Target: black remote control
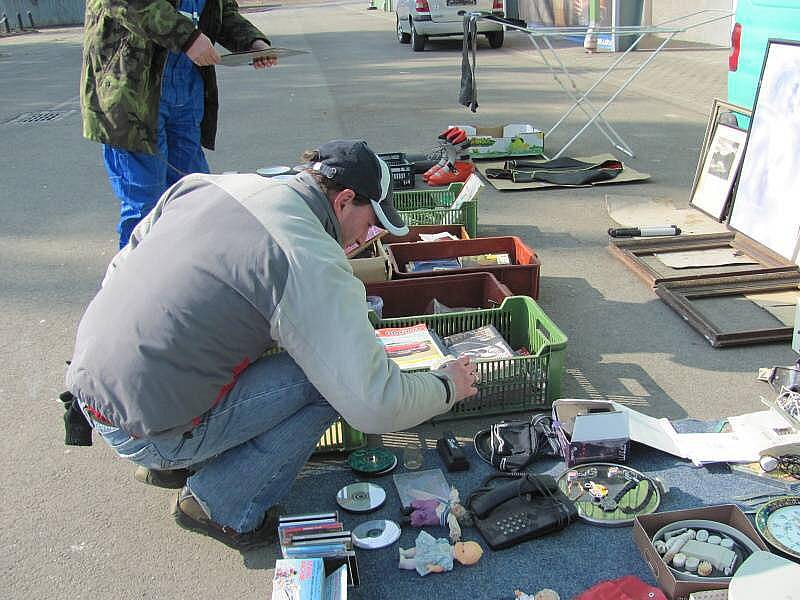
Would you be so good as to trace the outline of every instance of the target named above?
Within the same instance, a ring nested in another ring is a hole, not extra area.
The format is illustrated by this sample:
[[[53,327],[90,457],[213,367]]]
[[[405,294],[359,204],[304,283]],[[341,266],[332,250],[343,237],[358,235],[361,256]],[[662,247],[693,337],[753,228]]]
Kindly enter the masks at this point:
[[[442,437],[437,440],[437,449],[448,471],[461,471],[469,469],[469,463],[463,449],[451,431],[446,431]]]

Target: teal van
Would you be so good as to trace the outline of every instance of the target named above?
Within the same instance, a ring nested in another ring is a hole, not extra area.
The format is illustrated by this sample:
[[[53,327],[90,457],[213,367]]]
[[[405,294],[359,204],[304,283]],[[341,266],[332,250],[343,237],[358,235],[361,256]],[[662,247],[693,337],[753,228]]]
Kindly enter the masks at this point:
[[[735,23],[732,29],[728,79],[728,102],[752,109],[765,56],[767,43],[770,38],[795,40],[800,40],[800,0],[737,0]]]

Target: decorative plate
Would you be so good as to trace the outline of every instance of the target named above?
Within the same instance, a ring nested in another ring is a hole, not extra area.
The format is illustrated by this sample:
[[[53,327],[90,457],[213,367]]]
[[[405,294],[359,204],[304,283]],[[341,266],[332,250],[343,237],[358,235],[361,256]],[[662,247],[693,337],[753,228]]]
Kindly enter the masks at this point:
[[[755,521],[757,530],[772,547],[789,556],[800,559],[800,497],[794,496],[787,496],[774,499],[765,504],[756,512]]]

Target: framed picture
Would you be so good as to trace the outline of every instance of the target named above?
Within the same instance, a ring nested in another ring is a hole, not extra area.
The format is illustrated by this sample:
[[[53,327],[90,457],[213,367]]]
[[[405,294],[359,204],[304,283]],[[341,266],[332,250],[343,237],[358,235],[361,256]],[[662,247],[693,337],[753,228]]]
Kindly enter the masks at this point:
[[[715,128],[717,124],[722,123],[732,126],[743,128],[753,113],[750,109],[715,98],[712,103],[712,107],[702,143],[700,147],[699,157],[689,196],[691,200],[695,192],[701,174],[705,156]]]
[[[699,281],[687,281],[667,283],[656,288],[656,294],[715,347],[722,347],[792,340],[793,330],[793,316],[797,300],[800,296],[800,274],[781,273],[762,275],[729,276]]]
[[[697,184],[690,198],[690,204],[714,218],[720,221],[724,220],[726,210],[736,176],[738,175],[747,135],[747,131],[720,123],[715,123],[712,129],[711,139],[706,149],[705,156],[701,156],[701,166]]]
[[[770,39],[768,44],[756,97],[749,134],[746,142],[740,175],[735,191],[729,222],[729,226],[767,247],[781,256],[796,262],[800,229],[800,204],[797,200],[797,191],[800,187],[800,93],[800,42]]]
[[[723,276],[774,273],[795,273],[800,277],[797,265],[774,253],[744,236],[730,232],[720,233],[654,238],[624,239],[612,239],[609,245],[609,251],[622,261],[647,283],[653,287],[670,282],[699,280]]]

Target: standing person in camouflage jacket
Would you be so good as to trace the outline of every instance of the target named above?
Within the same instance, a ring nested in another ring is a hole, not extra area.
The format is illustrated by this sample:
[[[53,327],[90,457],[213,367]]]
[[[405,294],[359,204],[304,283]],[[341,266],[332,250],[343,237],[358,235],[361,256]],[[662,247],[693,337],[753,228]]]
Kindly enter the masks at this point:
[[[195,172],[208,173],[209,169],[202,148],[214,149],[218,112],[218,91],[214,67],[221,60],[213,45],[217,42],[232,52],[267,49],[270,45],[266,36],[239,14],[236,0],[87,0],[86,5],[81,98],[84,137],[103,144],[103,155],[111,186],[120,201],[119,246],[124,247],[135,225],[148,213],[162,193],[183,175]],[[275,60],[262,59],[254,62],[255,69],[272,66]]]

